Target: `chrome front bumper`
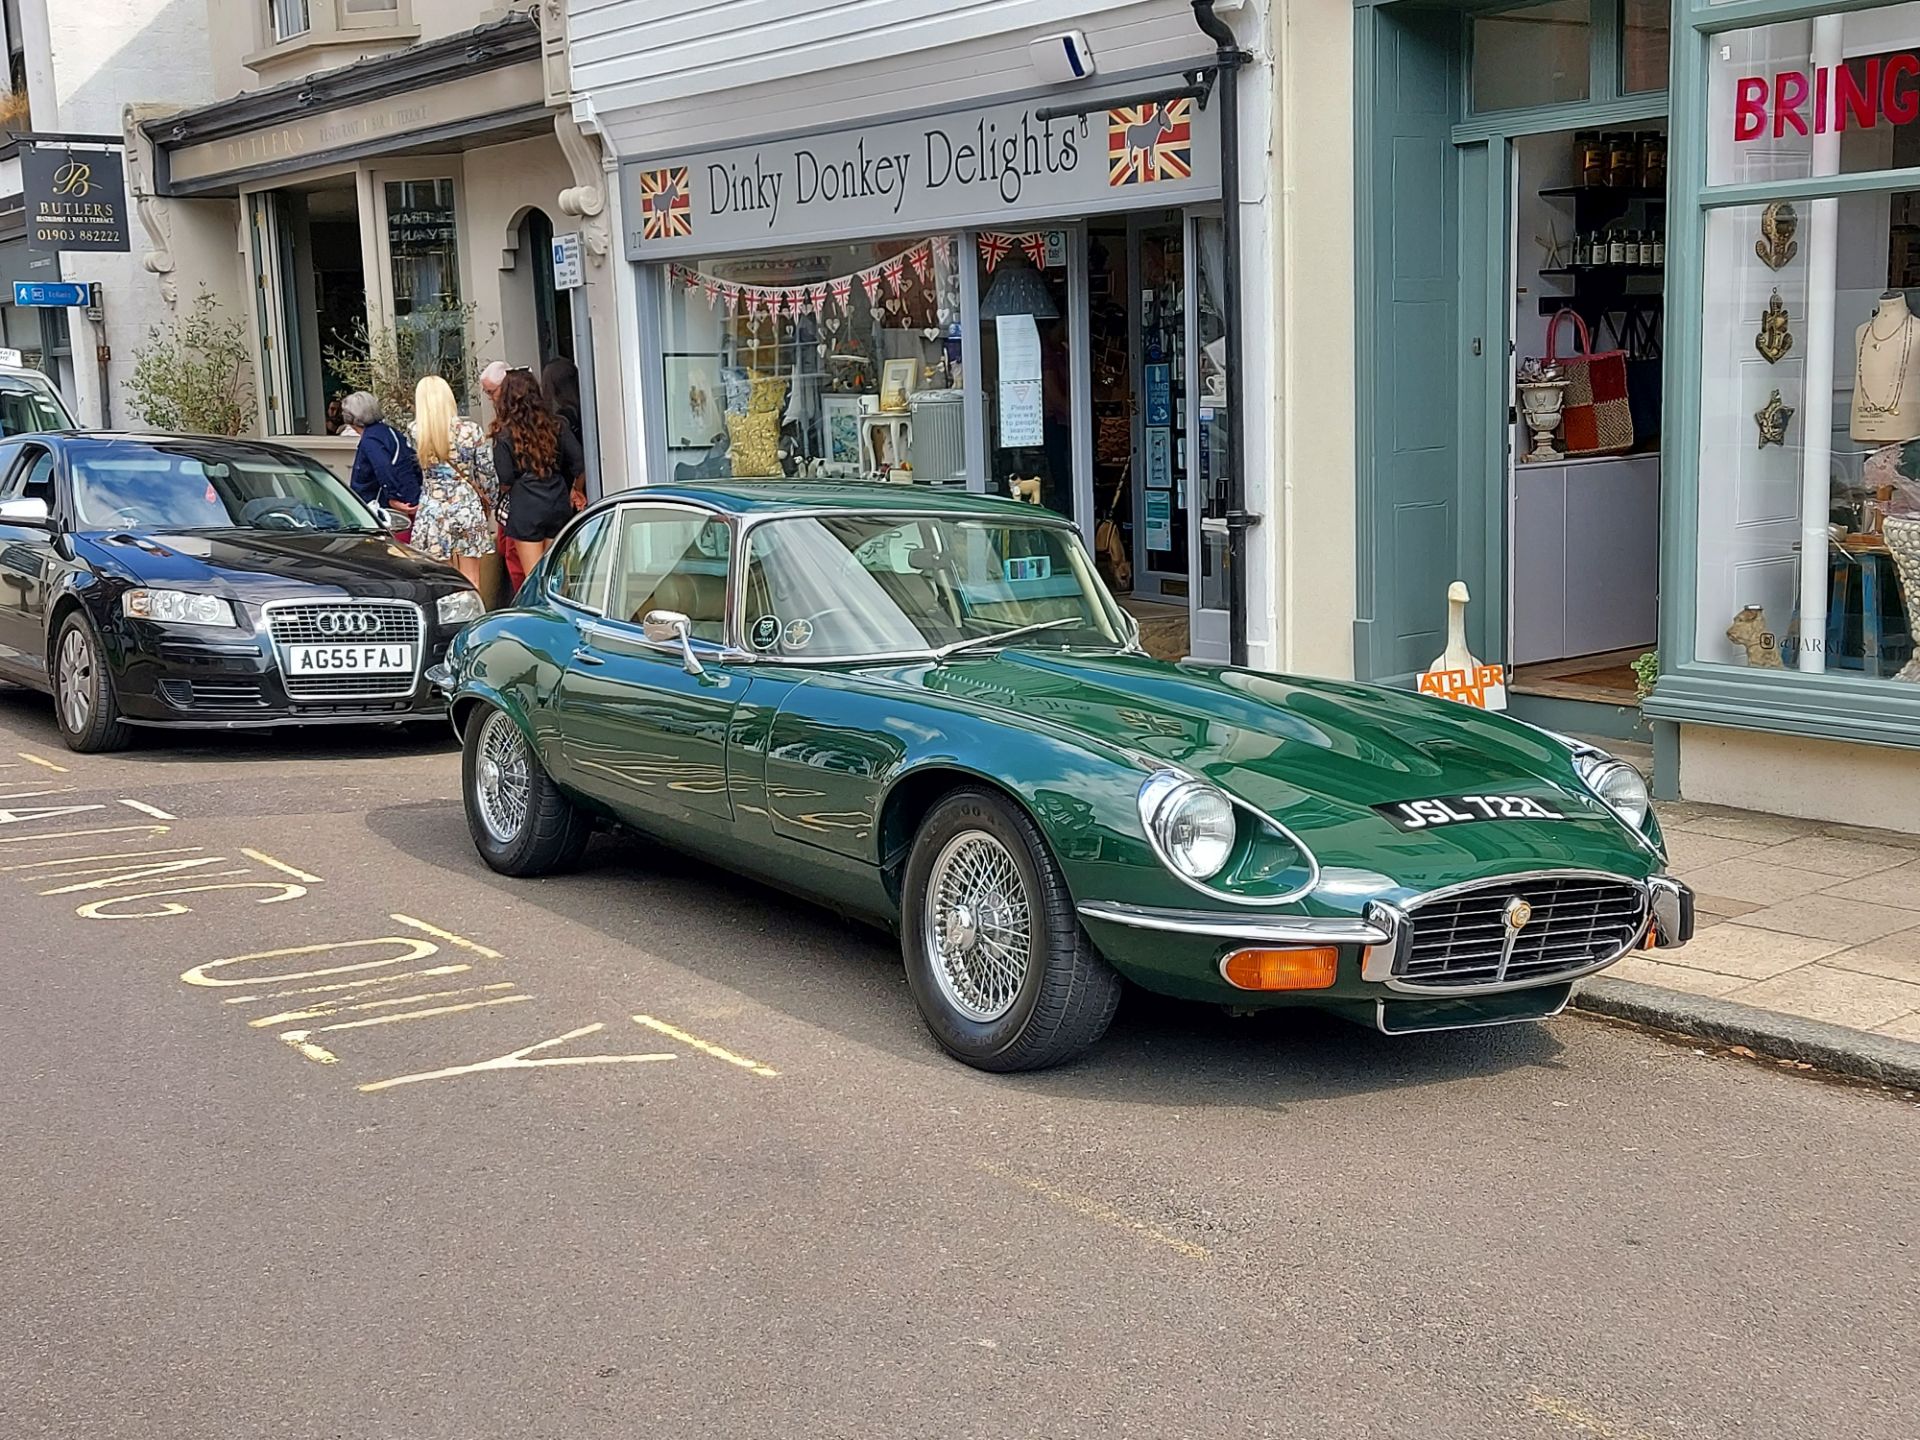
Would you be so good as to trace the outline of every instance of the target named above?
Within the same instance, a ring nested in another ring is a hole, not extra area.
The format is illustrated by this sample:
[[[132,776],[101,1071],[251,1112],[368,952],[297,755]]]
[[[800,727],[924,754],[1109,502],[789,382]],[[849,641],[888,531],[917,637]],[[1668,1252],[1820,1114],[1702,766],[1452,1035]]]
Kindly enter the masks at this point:
[[[1242,946],[1353,946],[1362,949],[1360,979],[1408,995],[1434,1000],[1491,995],[1566,983],[1597,973],[1637,946],[1670,949],[1688,943],[1694,931],[1694,903],[1691,889],[1670,875],[1655,875],[1639,882],[1619,875],[1604,877],[1639,890],[1645,898],[1646,925],[1615,953],[1569,970],[1477,984],[1424,984],[1401,979],[1401,967],[1414,932],[1413,910],[1432,896],[1418,896],[1402,905],[1381,901],[1368,902],[1360,917],[1317,917],[1158,908],[1106,901],[1081,903],[1077,911],[1088,920]],[[1498,876],[1474,885],[1499,885]],[[1567,876],[1580,872],[1547,872]]]

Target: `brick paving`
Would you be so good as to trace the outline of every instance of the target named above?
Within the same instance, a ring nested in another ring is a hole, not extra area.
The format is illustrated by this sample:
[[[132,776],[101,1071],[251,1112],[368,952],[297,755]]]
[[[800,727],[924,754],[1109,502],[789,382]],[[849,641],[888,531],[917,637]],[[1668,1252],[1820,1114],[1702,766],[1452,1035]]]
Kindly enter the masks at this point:
[[[1686,802],[1658,804],[1674,871],[1696,890],[1698,929],[1691,945],[1655,956],[1636,952],[1604,973],[1615,978],[1688,991],[1920,1043],[1920,836],[1761,814]]]

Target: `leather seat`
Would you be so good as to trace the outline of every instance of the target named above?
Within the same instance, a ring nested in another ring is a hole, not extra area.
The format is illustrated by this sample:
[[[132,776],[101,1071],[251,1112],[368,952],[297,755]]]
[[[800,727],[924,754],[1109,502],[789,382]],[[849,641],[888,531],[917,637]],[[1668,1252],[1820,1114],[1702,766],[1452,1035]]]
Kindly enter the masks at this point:
[[[650,593],[635,606],[630,617],[632,623],[641,624],[648,613],[657,610],[675,611],[687,615],[691,621],[693,638],[719,643],[723,641],[727,578],[724,574],[687,571],[674,571],[660,577]]]

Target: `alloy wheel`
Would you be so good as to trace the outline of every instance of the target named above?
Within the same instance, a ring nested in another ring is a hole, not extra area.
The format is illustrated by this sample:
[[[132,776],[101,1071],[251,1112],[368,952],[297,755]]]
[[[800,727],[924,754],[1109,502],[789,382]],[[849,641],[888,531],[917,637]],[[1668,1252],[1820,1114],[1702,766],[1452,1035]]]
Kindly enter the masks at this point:
[[[494,711],[486,717],[480,737],[474,779],[475,798],[482,822],[494,842],[505,845],[516,839],[526,823],[531,795],[531,753],[517,726],[504,712]]]
[[[94,707],[95,657],[90,638],[82,626],[74,625],[69,628],[61,641],[57,662],[57,685],[58,703],[63,724],[69,734],[80,735],[86,730]]]
[[[1013,856],[997,837],[977,828],[955,835],[937,854],[928,877],[922,936],[941,995],[968,1019],[985,1024],[999,1019],[1014,1008],[1032,963],[1033,907]]]

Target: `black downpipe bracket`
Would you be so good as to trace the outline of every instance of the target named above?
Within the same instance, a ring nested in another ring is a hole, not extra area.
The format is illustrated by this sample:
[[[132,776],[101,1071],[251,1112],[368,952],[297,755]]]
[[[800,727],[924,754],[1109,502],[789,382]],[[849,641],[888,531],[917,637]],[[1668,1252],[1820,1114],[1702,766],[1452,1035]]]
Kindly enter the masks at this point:
[[[1248,664],[1247,532],[1259,519],[1247,511],[1245,451],[1247,396],[1244,376],[1240,270],[1241,241],[1237,72],[1252,58],[1238,47],[1230,27],[1214,13],[1214,0],[1190,0],[1197,26],[1216,46],[1221,157],[1221,195],[1224,257],[1223,304],[1227,319],[1225,356],[1228,381],[1228,488],[1226,516],[1230,589],[1229,660],[1234,667]]]

